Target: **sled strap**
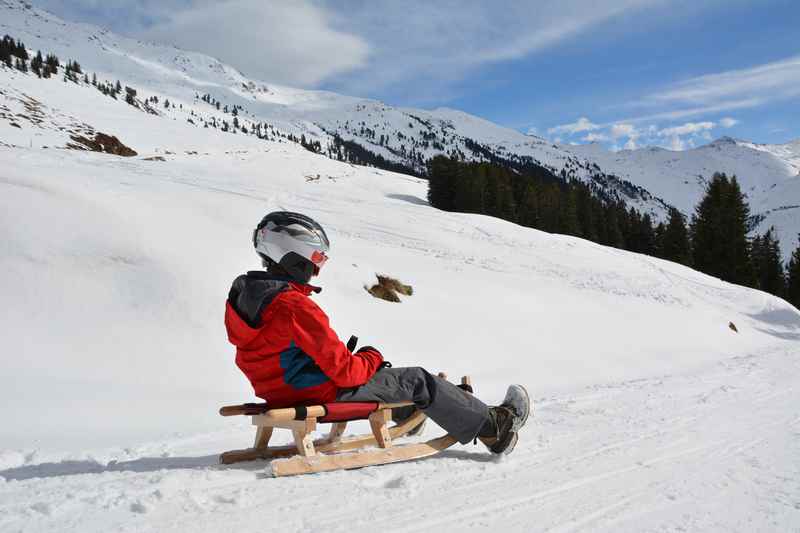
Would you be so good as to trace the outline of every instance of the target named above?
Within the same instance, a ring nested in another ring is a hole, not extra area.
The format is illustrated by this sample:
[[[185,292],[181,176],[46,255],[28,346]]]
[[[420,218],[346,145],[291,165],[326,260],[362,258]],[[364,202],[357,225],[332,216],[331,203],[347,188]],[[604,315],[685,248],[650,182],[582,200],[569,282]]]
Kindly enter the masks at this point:
[[[295,414],[294,419],[297,420],[305,420],[308,416],[308,411],[306,407],[307,406],[299,406],[295,407]]]
[[[320,417],[319,421],[324,423],[366,419],[379,408],[379,402],[331,402],[323,405],[326,411],[325,415]]]
[[[248,415],[256,415],[265,413],[268,410],[267,403],[244,403],[246,404],[237,405],[223,406],[219,411],[220,415],[225,416]]]

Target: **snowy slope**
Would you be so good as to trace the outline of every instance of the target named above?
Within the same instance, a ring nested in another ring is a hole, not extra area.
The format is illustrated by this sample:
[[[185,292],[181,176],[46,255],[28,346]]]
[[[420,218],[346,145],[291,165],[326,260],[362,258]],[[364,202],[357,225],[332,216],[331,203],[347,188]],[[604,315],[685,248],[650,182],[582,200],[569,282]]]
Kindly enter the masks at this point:
[[[521,531],[577,523],[635,530],[643,524],[745,529],[744,524],[797,526],[797,512],[779,502],[798,498],[797,486],[774,476],[792,477],[792,432],[796,430],[800,313],[781,300],[761,292],[727,284],[672,263],[520,227],[488,217],[440,212],[424,204],[425,183],[414,178],[338,163],[288,144],[263,143],[257,148],[168,155],[160,162],[50,149],[0,148],[0,291],[11,305],[3,306],[0,401],[0,530],[10,530],[245,530],[371,529],[376,521],[403,529],[420,525],[396,499],[409,498],[423,530],[458,524],[477,528],[499,523]],[[541,406],[514,456],[497,465],[477,448],[457,449],[441,458],[382,469],[276,481],[263,479],[263,462],[228,469],[215,466],[215,453],[247,444],[251,430],[245,421],[218,418],[218,405],[252,399],[248,385],[235,367],[222,325],[223,303],[231,278],[256,264],[248,233],[261,214],[274,208],[298,209],[315,216],[329,229],[334,249],[320,283],[326,288],[318,299],[343,337],[353,332],[380,348],[396,365],[415,364],[473,377],[481,397],[497,402],[509,380],[525,383]],[[413,284],[416,294],[397,305],[372,299],[362,287],[379,271]],[[320,513],[298,513],[298,498],[318,502]],[[724,494],[708,495],[731,474],[738,480]],[[680,519],[662,509],[665,504],[682,510]],[[736,502],[737,514],[727,513],[727,502]],[[716,465],[698,476],[698,465]],[[688,483],[675,472],[692,473]],[[706,497],[713,507],[693,503]]]

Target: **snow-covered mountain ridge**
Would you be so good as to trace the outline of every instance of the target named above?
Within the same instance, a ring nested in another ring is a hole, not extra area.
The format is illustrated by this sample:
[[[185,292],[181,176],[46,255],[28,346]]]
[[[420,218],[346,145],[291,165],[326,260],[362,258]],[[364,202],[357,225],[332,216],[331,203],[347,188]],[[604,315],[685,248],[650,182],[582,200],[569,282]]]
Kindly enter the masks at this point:
[[[568,148],[572,152],[597,162],[601,168],[638,184],[687,214],[691,213],[704,192],[707,181],[717,171],[736,175],[751,207],[751,214],[759,220],[755,232],[762,232],[775,225],[786,258],[797,246],[800,229],[800,140],[781,145],[765,145],[724,137],[709,144],[686,151],[673,151],[657,148],[648,148],[631,151],[609,152],[596,145],[572,146]]]
[[[371,153],[415,171],[421,169],[426,159],[439,154],[460,154],[468,159],[483,160],[489,155],[511,161],[532,161],[558,174],[593,182],[597,188],[662,221],[670,204],[690,216],[706,182],[715,171],[736,174],[749,198],[759,233],[775,224],[786,256],[796,247],[800,223],[800,178],[800,141],[776,146],[721,139],[709,145],[683,152],[649,148],[613,153],[593,145],[577,146],[556,145],[538,137],[523,134],[457,110],[442,108],[431,111],[390,106],[381,102],[320,91],[293,89],[250,79],[237,70],[209,56],[123,37],[87,24],[68,23],[21,0],[0,0],[0,32],[22,39],[29,48],[57,53],[63,60],[76,59],[90,72],[96,72],[101,79],[118,80],[139,90],[139,98],[158,96],[181,106],[177,109],[160,109],[162,117],[193,121],[199,127],[211,120],[216,125],[232,121],[231,115],[197,99],[204,94],[228,107],[242,106],[238,122],[250,132],[255,125],[269,124],[271,134],[301,136],[320,143],[324,152],[334,136],[357,143]],[[87,109],[79,102],[62,102],[53,112],[67,112],[82,123]],[[0,86],[10,91],[19,90],[19,82],[10,80],[7,71],[0,71]],[[17,132],[13,137],[19,144],[35,144],[29,132]],[[124,138],[124,124],[117,124],[112,132]],[[148,144],[132,145],[140,151],[152,149]],[[1,136],[0,142],[10,143],[8,134]],[[43,104],[49,105],[50,96],[43,95]],[[37,90],[29,87],[28,97]]]

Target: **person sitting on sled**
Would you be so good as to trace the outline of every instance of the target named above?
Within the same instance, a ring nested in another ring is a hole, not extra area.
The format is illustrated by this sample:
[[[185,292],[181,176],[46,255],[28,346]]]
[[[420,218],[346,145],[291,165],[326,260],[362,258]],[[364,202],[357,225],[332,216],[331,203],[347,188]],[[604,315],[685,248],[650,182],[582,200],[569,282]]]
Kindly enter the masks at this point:
[[[318,223],[303,214],[281,211],[267,214],[253,232],[253,244],[266,270],[249,272],[236,278],[231,287],[226,306],[225,322],[230,342],[236,346],[236,363],[250,381],[257,396],[265,400],[273,408],[334,402],[412,402],[431,419],[464,445],[478,437],[494,454],[509,454],[517,443],[517,431],[526,422],[530,408],[528,394],[521,385],[510,385],[505,399],[499,406],[489,407],[471,394],[420,367],[393,368],[375,347],[363,346],[353,353],[330,327],[328,317],[309,296],[322,289],[308,284],[327,260],[330,246],[326,233]]]

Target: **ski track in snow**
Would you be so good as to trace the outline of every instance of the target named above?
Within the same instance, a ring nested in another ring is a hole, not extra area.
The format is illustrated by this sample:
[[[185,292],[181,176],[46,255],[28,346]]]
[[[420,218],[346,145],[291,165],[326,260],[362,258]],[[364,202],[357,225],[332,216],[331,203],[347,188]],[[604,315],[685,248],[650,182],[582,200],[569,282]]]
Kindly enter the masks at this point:
[[[0,531],[28,531],[364,531],[381,529],[395,531],[437,531],[501,528],[506,531],[797,531],[800,517],[800,360],[798,350],[785,346],[726,360],[689,373],[588,387],[569,394],[537,399],[534,419],[522,430],[520,442],[513,455],[499,460],[470,445],[449,450],[436,457],[402,464],[289,478],[268,478],[263,461],[225,467],[216,465],[216,452],[245,443],[252,431],[243,423],[234,431],[196,436],[182,441],[145,445],[118,462],[67,461],[27,465],[0,470]],[[178,455],[190,440],[194,454]],[[439,430],[430,424],[425,437]]]

